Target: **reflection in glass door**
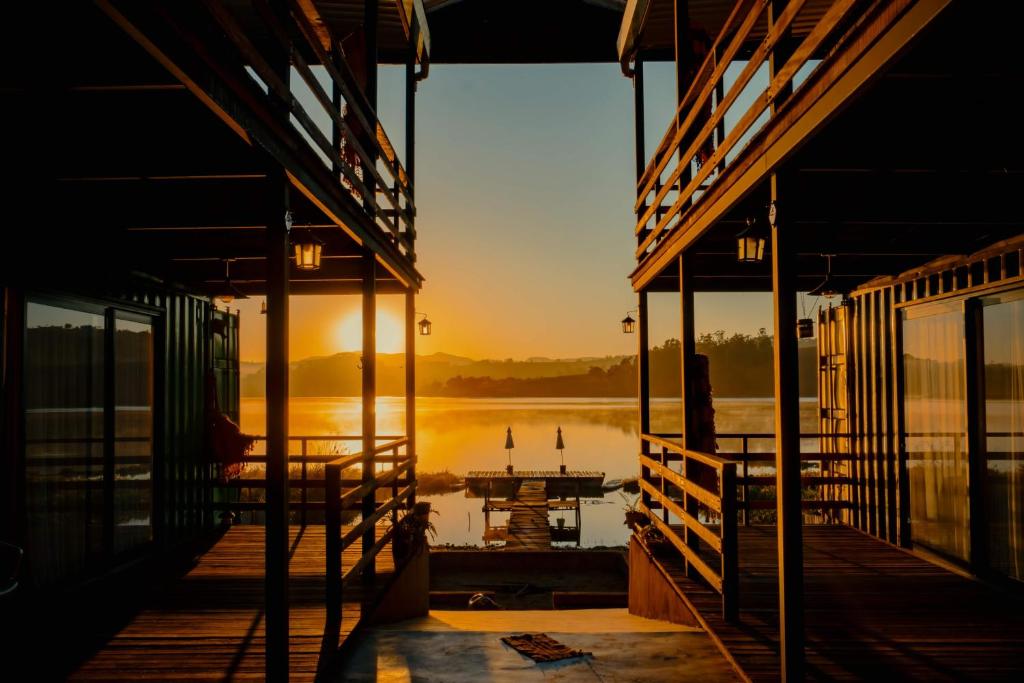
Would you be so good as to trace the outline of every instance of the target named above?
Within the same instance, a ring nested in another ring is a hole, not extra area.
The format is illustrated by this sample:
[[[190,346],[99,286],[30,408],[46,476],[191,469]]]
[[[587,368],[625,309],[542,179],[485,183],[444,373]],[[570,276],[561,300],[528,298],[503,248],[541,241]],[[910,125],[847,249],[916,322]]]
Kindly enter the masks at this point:
[[[970,541],[968,495],[968,464],[965,371],[965,323],[961,303],[903,309],[903,344],[904,400],[907,457],[909,481],[911,534],[914,545],[922,545],[966,562],[970,556]]]
[[[1019,581],[1024,580],[1024,292],[1019,291],[982,298],[984,333],[985,431],[986,464],[985,471],[985,507],[989,532],[989,559],[992,570]]]
[[[145,318],[133,318],[118,312],[115,321],[114,356],[115,383],[114,392],[114,435],[113,548],[115,553],[121,553],[152,540],[153,403],[153,325]]]

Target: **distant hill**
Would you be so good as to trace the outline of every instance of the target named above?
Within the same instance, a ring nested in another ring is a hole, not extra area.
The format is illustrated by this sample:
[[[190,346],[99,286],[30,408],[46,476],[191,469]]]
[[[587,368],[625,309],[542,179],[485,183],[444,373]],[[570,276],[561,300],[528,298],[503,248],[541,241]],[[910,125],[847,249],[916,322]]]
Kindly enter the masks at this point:
[[[480,397],[630,397],[636,394],[636,370],[634,356],[615,356],[568,359],[532,358],[525,360],[476,360],[444,353],[416,357],[417,394],[423,396]],[[709,356],[712,384],[716,395],[734,397],[763,397],[772,395],[772,337],[716,333],[702,336],[697,343],[697,352]],[[359,396],[361,388],[360,353],[347,352],[326,356],[308,358],[291,363],[290,392],[292,396]],[[652,395],[656,397],[679,396],[679,341],[669,339],[664,345],[653,348],[651,353]],[[396,396],[405,395],[404,354],[378,354],[377,384],[379,395]],[[816,348],[813,340],[801,340],[799,354],[801,395],[816,395]],[[243,397],[260,397],[264,395],[265,376],[263,364],[246,362],[242,364],[241,387]]]
[[[538,359],[526,361],[504,360],[476,360],[444,353],[435,353],[416,357],[417,386],[420,395],[442,395],[446,384],[455,377],[485,377],[495,380],[521,380],[569,376],[586,373],[593,367],[607,369],[621,362],[622,356],[581,359]],[[360,354],[356,352],[345,352],[328,356],[308,358],[291,363],[290,384],[291,394],[295,396],[358,396],[361,389]],[[377,354],[377,371],[378,392],[382,395],[405,395],[405,354]],[[263,363],[244,362],[241,374],[242,396],[257,397],[264,394],[265,378]]]

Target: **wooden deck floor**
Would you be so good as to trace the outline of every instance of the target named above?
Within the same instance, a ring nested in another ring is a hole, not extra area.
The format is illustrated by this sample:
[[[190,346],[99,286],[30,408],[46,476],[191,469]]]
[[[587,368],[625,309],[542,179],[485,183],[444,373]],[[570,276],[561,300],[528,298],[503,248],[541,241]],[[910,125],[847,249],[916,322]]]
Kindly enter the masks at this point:
[[[77,681],[264,681],[263,559],[264,555],[264,527],[238,525],[229,530],[187,575],[141,610],[108,644],[70,677]],[[373,590],[345,589],[342,623],[338,633],[327,634],[324,603],[325,537],[323,525],[291,528],[290,593],[290,664],[293,681],[312,681],[322,658],[326,661],[351,632],[362,614],[365,595]],[[394,569],[389,546],[377,557],[378,585],[382,585]],[[343,565],[350,568],[358,558],[358,542],[344,553]]]
[[[505,550],[549,550],[551,546],[551,533],[548,515],[548,502],[545,481],[524,481],[518,490],[509,518]]]
[[[812,680],[874,680],[965,681],[1024,680],[1024,600],[957,574],[849,528],[840,526],[807,526],[804,530],[807,677]],[[662,562],[724,647],[753,681],[778,680],[778,623],[776,533],[775,527],[746,527],[740,529],[740,622],[733,625],[722,620],[719,595],[686,577],[677,561]]]

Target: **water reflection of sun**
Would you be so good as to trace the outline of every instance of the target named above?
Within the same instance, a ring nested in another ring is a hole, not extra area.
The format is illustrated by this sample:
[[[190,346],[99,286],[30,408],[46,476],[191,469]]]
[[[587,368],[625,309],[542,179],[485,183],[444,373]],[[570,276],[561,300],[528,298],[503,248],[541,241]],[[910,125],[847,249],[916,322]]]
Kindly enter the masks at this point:
[[[404,348],[404,326],[394,315],[378,310],[376,322],[376,333],[377,351],[383,353],[400,353]],[[342,319],[334,327],[334,342],[339,351],[360,351],[362,347],[362,313],[356,312]]]

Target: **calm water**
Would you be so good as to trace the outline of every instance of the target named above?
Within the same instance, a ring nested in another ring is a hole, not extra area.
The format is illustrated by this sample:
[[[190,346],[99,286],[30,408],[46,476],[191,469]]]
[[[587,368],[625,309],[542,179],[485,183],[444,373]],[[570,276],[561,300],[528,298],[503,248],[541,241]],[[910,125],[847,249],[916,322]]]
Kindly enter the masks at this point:
[[[636,401],[619,399],[479,399],[419,398],[417,404],[418,469],[422,472],[450,471],[462,475],[473,469],[503,469],[509,460],[503,448],[506,427],[512,427],[515,443],[511,458],[516,469],[557,470],[560,456],[554,447],[557,427],[561,426],[566,447],[564,455],[567,468],[604,471],[607,480],[637,476],[638,441]],[[351,435],[360,433],[360,398],[292,398],[290,404],[290,434],[295,435]],[[440,513],[433,519],[438,531],[437,543],[482,545],[484,520],[479,499],[468,499],[461,493],[426,497]],[[602,499],[585,501],[582,511],[581,542],[583,546],[623,545],[629,536],[623,521],[623,498],[616,492]],[[718,399],[715,403],[718,432],[772,432],[772,399]],[[377,404],[379,434],[404,434],[404,398],[381,397]],[[263,399],[241,399],[241,428],[248,433],[264,433],[265,407]],[[661,432],[678,432],[678,403],[668,400],[652,404],[652,426]],[[805,432],[816,430],[814,399],[802,402],[802,420]],[[751,443],[752,450],[771,450],[770,442]],[[739,445],[722,440],[719,447],[729,450]],[[492,514],[491,525],[504,523],[500,515]],[[359,450],[354,442],[347,450]],[[552,525],[559,515],[552,513]]]

